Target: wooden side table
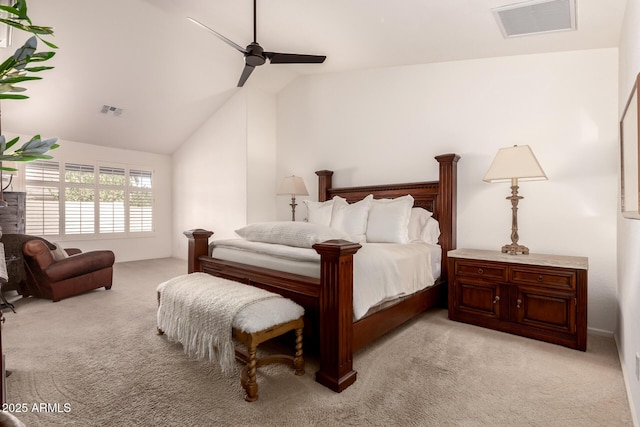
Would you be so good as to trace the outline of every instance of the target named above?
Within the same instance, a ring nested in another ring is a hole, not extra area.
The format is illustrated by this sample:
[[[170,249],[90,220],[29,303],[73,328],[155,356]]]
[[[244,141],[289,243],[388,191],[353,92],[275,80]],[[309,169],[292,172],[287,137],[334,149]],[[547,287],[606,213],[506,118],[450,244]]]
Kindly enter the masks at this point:
[[[588,259],[584,257],[576,257],[538,254],[520,255],[511,255],[489,250],[460,249],[448,251],[450,279],[449,283],[448,310],[450,319],[537,339],[585,351],[587,338],[587,281]]]

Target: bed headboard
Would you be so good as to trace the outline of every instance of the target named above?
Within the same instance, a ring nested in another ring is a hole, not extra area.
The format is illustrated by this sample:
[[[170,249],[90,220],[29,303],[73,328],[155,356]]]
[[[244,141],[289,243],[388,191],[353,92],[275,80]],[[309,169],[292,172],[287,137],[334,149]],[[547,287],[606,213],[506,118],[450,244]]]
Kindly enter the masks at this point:
[[[447,252],[456,248],[456,221],[457,215],[456,211],[457,189],[457,163],[461,156],[454,154],[444,154],[435,157],[439,164],[439,181],[351,187],[332,188],[332,179],[333,171],[323,170],[315,172],[319,178],[319,191],[318,200],[322,202],[330,199],[337,195],[344,198],[349,202],[354,202],[362,199],[371,193],[375,198],[393,198],[410,194],[414,199],[414,206],[424,208],[432,212],[434,217],[439,221],[441,234],[439,242],[443,250],[442,275],[444,280],[448,277],[447,258]]]

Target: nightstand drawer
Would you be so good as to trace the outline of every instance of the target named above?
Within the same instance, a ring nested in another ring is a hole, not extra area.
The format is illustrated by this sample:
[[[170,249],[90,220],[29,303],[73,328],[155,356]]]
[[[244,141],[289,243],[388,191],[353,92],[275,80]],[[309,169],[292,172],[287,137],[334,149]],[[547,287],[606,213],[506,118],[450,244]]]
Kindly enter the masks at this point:
[[[499,265],[492,265],[491,263],[483,262],[462,261],[456,260],[455,265],[455,276],[463,276],[495,280],[506,281],[507,277],[507,270],[505,266]]]
[[[576,275],[573,270],[551,269],[544,269],[540,268],[534,269],[528,269],[525,267],[512,267],[510,269],[510,282],[517,284],[521,284],[551,287],[566,290],[576,290]]]

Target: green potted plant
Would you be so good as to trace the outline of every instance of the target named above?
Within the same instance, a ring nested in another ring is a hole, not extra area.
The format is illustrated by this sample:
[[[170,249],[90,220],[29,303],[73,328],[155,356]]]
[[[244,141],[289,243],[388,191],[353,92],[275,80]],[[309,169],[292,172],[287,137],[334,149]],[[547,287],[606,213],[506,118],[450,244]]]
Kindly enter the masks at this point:
[[[28,15],[26,0],[17,0],[11,5],[0,5],[0,12],[7,16],[0,17],[0,22],[15,29],[33,34],[30,38],[0,65],[0,100],[7,99],[19,100],[29,98],[23,94],[27,89],[15,85],[23,82],[42,79],[32,74],[52,69],[55,67],[37,64],[50,60],[56,53],[52,51],[37,52],[38,39],[51,49],[58,49],[55,45],[42,37],[53,35],[53,28],[34,25]],[[7,205],[3,197],[2,171],[18,171],[14,168],[4,166],[2,162],[7,161],[16,161],[27,162],[42,159],[51,159],[47,152],[58,147],[57,138],[42,139],[39,134],[34,136],[19,148],[13,149],[19,141],[19,136],[7,141],[2,132],[0,123],[0,207]]]

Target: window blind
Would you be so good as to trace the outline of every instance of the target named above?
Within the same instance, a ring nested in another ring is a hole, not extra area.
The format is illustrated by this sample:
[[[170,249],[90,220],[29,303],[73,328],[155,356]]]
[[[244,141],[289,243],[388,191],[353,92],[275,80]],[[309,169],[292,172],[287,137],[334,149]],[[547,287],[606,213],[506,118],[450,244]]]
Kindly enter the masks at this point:
[[[153,232],[153,172],[145,169],[74,163],[61,163],[49,161],[39,161],[26,164],[27,218],[26,233],[45,236],[60,235],[96,235],[133,232],[140,233]]]

